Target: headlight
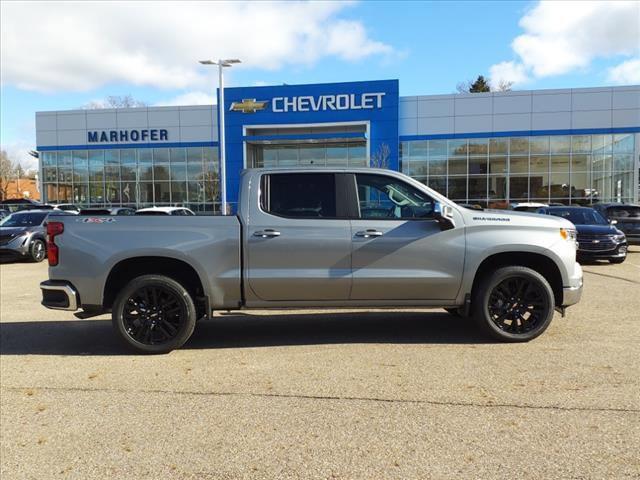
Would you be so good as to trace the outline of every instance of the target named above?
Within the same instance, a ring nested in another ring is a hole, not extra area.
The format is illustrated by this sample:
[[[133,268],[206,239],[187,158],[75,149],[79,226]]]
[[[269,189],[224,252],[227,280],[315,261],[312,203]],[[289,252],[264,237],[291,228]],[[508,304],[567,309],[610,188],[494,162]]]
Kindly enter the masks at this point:
[[[623,242],[626,240],[626,236],[623,234],[616,234],[618,235],[613,235],[614,242],[615,241],[619,243]]]
[[[563,239],[573,241],[577,241],[577,232],[575,229],[561,228],[560,231],[560,235]]]
[[[10,242],[19,241],[21,240],[21,244],[24,244],[28,238],[29,234],[28,232],[21,232],[16,234],[11,238]]]

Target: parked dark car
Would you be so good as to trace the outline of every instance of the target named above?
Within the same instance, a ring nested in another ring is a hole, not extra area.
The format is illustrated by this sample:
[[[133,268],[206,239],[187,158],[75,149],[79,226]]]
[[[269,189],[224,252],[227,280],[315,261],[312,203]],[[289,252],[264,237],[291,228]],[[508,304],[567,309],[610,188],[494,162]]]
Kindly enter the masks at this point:
[[[612,263],[622,263],[626,259],[628,244],[624,233],[618,229],[593,208],[583,207],[563,207],[548,207],[540,208],[537,213],[547,214],[567,219],[576,226],[578,247],[577,256],[579,260],[586,260],[605,259]]]
[[[54,215],[74,215],[70,213],[62,211],[56,211],[53,214],[51,210],[36,209],[38,210],[24,210],[13,213],[0,221],[0,258],[16,260],[17,259],[28,259],[34,262],[40,262],[46,258],[46,221],[49,216]]]
[[[640,205],[615,203],[594,204],[595,209],[606,218],[620,230],[625,233],[628,243],[632,245],[640,245]]]
[[[11,212],[26,210],[43,209],[48,210],[52,210],[54,207],[51,205],[43,204],[34,200],[21,198],[22,199],[9,199],[0,201],[0,208],[8,210]]]
[[[134,208],[128,207],[109,207],[99,208],[84,208],[80,210],[80,215],[134,215],[136,211]]]

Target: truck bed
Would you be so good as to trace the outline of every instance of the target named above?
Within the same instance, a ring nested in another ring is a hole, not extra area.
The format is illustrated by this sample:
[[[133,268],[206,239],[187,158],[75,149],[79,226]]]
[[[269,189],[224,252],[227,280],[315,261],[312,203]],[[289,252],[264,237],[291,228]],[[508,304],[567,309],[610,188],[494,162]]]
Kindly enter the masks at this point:
[[[49,268],[50,280],[65,280],[71,282],[77,289],[82,306],[98,306],[102,304],[102,295],[108,275],[117,264],[130,258],[147,256],[152,262],[154,257],[172,258],[186,263],[197,272],[209,297],[209,304],[218,308],[236,308],[241,300],[241,272],[240,265],[241,237],[240,220],[235,216],[61,216],[50,219],[64,224],[64,234],[56,237],[56,243],[61,249],[59,265]]]

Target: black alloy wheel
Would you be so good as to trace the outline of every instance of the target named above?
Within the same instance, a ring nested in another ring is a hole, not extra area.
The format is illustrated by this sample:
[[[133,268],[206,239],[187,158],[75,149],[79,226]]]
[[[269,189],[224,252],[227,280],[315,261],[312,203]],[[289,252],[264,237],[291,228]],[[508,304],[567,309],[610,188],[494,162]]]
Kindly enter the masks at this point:
[[[170,278],[158,275],[145,275],[132,280],[119,294],[114,304],[113,313],[113,319],[114,327],[121,338],[127,345],[143,353],[166,353],[183,345],[193,332],[196,318],[196,310],[192,299],[189,293],[181,284]]]
[[[482,280],[473,297],[472,304],[475,319],[481,329],[496,339],[508,342],[525,342],[537,337],[544,332],[549,325],[553,317],[555,306],[555,300],[552,288],[546,278],[536,271],[526,267],[516,266],[500,268]]]
[[[184,325],[185,308],[177,294],[161,286],[153,285],[137,289],[126,301],[123,319],[127,333],[135,340],[146,345],[162,344],[174,338]]]
[[[530,278],[522,276],[513,276],[504,280],[494,287],[489,296],[488,309],[491,320],[500,329],[508,333],[515,334],[526,333],[536,328],[545,318],[549,308],[544,289],[540,283]]]

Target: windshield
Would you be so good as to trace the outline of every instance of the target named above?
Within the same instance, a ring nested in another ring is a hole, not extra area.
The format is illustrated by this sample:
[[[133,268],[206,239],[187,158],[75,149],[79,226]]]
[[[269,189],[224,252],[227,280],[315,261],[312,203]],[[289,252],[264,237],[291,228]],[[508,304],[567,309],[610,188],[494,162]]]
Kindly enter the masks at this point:
[[[607,209],[607,213],[610,217],[619,218],[640,218],[640,207],[632,206],[617,206],[615,207],[611,207]]]
[[[15,213],[8,216],[1,221],[0,222],[0,226],[5,227],[26,227],[40,225],[48,215],[48,212],[37,212],[35,213]]]
[[[575,225],[606,225],[609,223],[599,213],[594,210],[586,208],[584,209],[576,209],[569,208],[565,209],[554,209],[548,211],[551,215],[564,218],[570,221]]]
[[[541,207],[537,206],[519,206],[514,208],[514,211],[527,212],[531,212],[535,213]]]

